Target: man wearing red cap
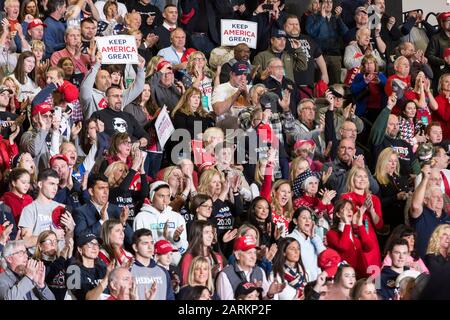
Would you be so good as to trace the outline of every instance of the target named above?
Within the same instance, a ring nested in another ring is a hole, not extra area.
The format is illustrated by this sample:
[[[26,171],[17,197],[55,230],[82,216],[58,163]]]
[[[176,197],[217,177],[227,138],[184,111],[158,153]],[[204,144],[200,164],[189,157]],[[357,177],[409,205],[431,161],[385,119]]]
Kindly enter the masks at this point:
[[[255,239],[251,236],[242,236],[235,239],[234,246],[234,254],[236,258],[236,264],[230,264],[219,273],[216,283],[217,289],[217,293],[221,300],[234,300],[234,293],[241,282],[257,282],[263,289],[263,297],[266,299],[273,299],[274,295],[283,291],[286,284],[281,284],[276,281],[269,283],[264,272],[260,267],[256,266],[257,255],[256,254],[258,247]]]
[[[443,58],[443,54],[445,49],[450,47],[450,12],[441,13],[438,17],[439,24],[441,27],[441,31],[437,34],[432,37],[428,45],[425,55],[428,59],[429,63],[432,67],[434,76],[433,80],[434,88],[438,87],[437,86],[437,82],[440,77],[443,73],[441,68],[445,67],[445,62]]]
[[[36,167],[40,170],[47,168],[51,155],[59,152],[59,147],[62,141],[62,137],[59,131],[61,120],[61,118],[55,117],[52,112],[53,108],[49,103],[45,102],[31,106],[31,117],[33,129],[26,132],[21,136],[20,147],[23,152],[28,152],[33,156]]]
[[[185,89],[181,82],[175,82],[174,72],[172,65],[168,60],[162,59],[158,64],[156,68],[157,72],[150,78],[151,96],[154,97],[158,106],[162,106],[166,105],[170,113],[178,102]]]
[[[30,21],[27,27],[27,33],[29,36],[29,41],[36,40],[41,40],[42,42],[44,35],[44,28],[48,26],[41,21],[43,20],[37,19],[32,19],[34,20]]]
[[[50,167],[55,170],[58,174],[59,178],[58,191],[55,196],[54,200],[74,208],[78,207],[90,200],[89,197],[82,199],[82,195],[84,194],[81,189],[81,185],[76,179],[72,177],[72,169],[70,169],[68,164],[69,160],[64,154],[58,154],[51,157],[49,163]]]
[[[445,74],[450,73],[450,47],[449,47],[445,49],[443,54],[443,58],[445,62],[445,66],[442,70],[442,74]]]

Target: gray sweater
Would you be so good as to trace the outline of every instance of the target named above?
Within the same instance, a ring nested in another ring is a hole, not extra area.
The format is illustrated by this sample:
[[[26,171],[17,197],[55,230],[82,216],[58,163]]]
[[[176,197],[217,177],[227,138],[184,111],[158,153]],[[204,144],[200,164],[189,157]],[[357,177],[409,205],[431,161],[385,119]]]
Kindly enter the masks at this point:
[[[99,90],[94,88],[95,80],[97,73],[102,65],[97,62],[86,75],[86,76],[80,86],[80,92],[79,99],[83,112],[84,119],[88,119],[93,113],[106,107],[107,106],[105,93]],[[145,76],[144,69],[138,67],[138,72],[135,80],[129,88],[123,91],[123,101],[122,105],[125,106],[135,100],[143,91],[145,80]],[[103,102],[102,99],[105,99]]]
[[[55,296],[48,287],[46,284],[43,289],[39,289],[36,285],[31,279],[26,276],[20,278],[8,268],[5,272],[0,274],[0,300],[55,300]]]

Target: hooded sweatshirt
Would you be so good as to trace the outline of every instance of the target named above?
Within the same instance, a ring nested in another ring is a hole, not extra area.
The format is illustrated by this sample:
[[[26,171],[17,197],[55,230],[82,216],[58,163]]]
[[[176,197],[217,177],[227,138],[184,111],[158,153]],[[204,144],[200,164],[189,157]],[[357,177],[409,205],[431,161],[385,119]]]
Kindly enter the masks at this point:
[[[173,209],[169,206],[167,207],[161,212],[151,205],[144,204],[141,210],[134,220],[133,229],[135,231],[139,229],[144,228],[151,230],[154,241],[165,240],[163,233],[166,222],[168,222],[168,241],[180,251],[174,252],[172,264],[177,265],[181,258],[181,255],[185,253],[188,246],[186,224],[183,215],[171,210]],[[183,226],[184,230],[180,236],[180,240],[176,242],[173,239],[173,235],[175,231],[179,226]]]
[[[138,300],[145,300],[145,294],[146,290],[150,289],[153,283],[156,282],[156,294],[154,300],[175,300],[174,293],[172,288],[170,276],[167,270],[156,264],[155,260],[151,260],[149,265],[147,267],[138,261],[135,261],[131,268],[131,272],[136,281],[138,296]]]
[[[33,200],[31,196],[27,194],[26,194],[21,197],[12,192],[8,191],[3,195],[2,199],[6,205],[10,207],[16,224],[18,223],[21,214],[24,207],[30,204]]]

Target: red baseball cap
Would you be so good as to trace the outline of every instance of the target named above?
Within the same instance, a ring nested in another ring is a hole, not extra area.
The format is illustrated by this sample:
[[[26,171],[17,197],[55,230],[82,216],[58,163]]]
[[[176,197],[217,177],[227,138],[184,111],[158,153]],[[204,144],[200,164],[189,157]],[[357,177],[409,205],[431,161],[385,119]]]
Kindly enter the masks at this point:
[[[48,26],[44,23],[43,23],[41,19],[33,19],[32,21],[28,23],[27,30],[29,30],[38,26],[43,26],[44,28]]]
[[[62,226],[60,220],[61,220],[61,216],[65,213],[65,207],[63,206],[57,206],[52,212],[52,221],[55,227],[61,229],[62,229]]]
[[[310,139],[308,140],[299,140],[294,144],[293,149],[295,150],[301,147],[306,144],[308,144],[312,146],[313,147],[317,146],[316,145],[314,141],[315,140]]]
[[[166,254],[170,252],[174,252],[179,251],[175,248],[174,248],[170,242],[166,240],[160,240],[155,243],[155,247],[154,251],[156,255],[157,254],[161,255]]]
[[[234,251],[247,251],[254,248],[259,249],[259,248],[257,245],[256,241],[253,237],[249,236],[241,236],[236,239],[234,243]]]
[[[68,158],[63,154],[57,154],[53,156],[52,156],[49,161],[49,164],[51,168],[55,160],[59,159],[63,160],[67,163],[69,162]]]
[[[164,59],[160,61],[157,65],[156,70],[159,71],[166,65],[171,63],[170,62]]]
[[[186,49],[186,50],[181,58],[181,62],[188,62],[189,57],[192,53],[197,51],[197,50],[193,48],[190,48]]]
[[[45,113],[53,111],[53,107],[49,104],[45,102],[43,102],[43,103],[35,105],[36,106],[32,107],[31,115],[33,116],[39,113],[41,114],[45,114]]]
[[[439,14],[438,17],[439,22],[443,22],[447,20],[449,17],[450,19],[450,12],[443,12]]]
[[[450,56],[450,47],[449,47],[445,49],[443,53],[443,57],[444,59],[449,56]]]
[[[328,248],[319,254],[318,259],[318,265],[322,270],[323,271],[327,272],[328,276],[330,278],[334,277],[337,271],[339,263],[341,262],[341,258],[339,254],[335,250]]]

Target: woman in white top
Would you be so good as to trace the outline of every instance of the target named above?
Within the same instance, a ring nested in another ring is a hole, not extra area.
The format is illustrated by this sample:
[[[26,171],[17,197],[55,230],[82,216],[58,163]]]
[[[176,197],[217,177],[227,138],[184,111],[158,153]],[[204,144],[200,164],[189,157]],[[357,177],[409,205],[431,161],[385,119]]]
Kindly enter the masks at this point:
[[[18,99],[21,102],[29,98],[30,102],[34,98],[37,93],[41,90],[35,82],[35,73],[36,59],[33,53],[29,51],[20,54],[17,63],[16,67],[12,76],[17,82],[20,88],[19,90]]]
[[[295,239],[290,237],[282,238],[278,243],[278,249],[273,261],[272,271],[269,278],[270,282],[276,281],[280,283],[286,283],[286,285],[282,292],[275,295],[274,299],[279,300],[304,300],[304,289],[308,281],[308,279],[301,257],[301,251],[299,242]]]

